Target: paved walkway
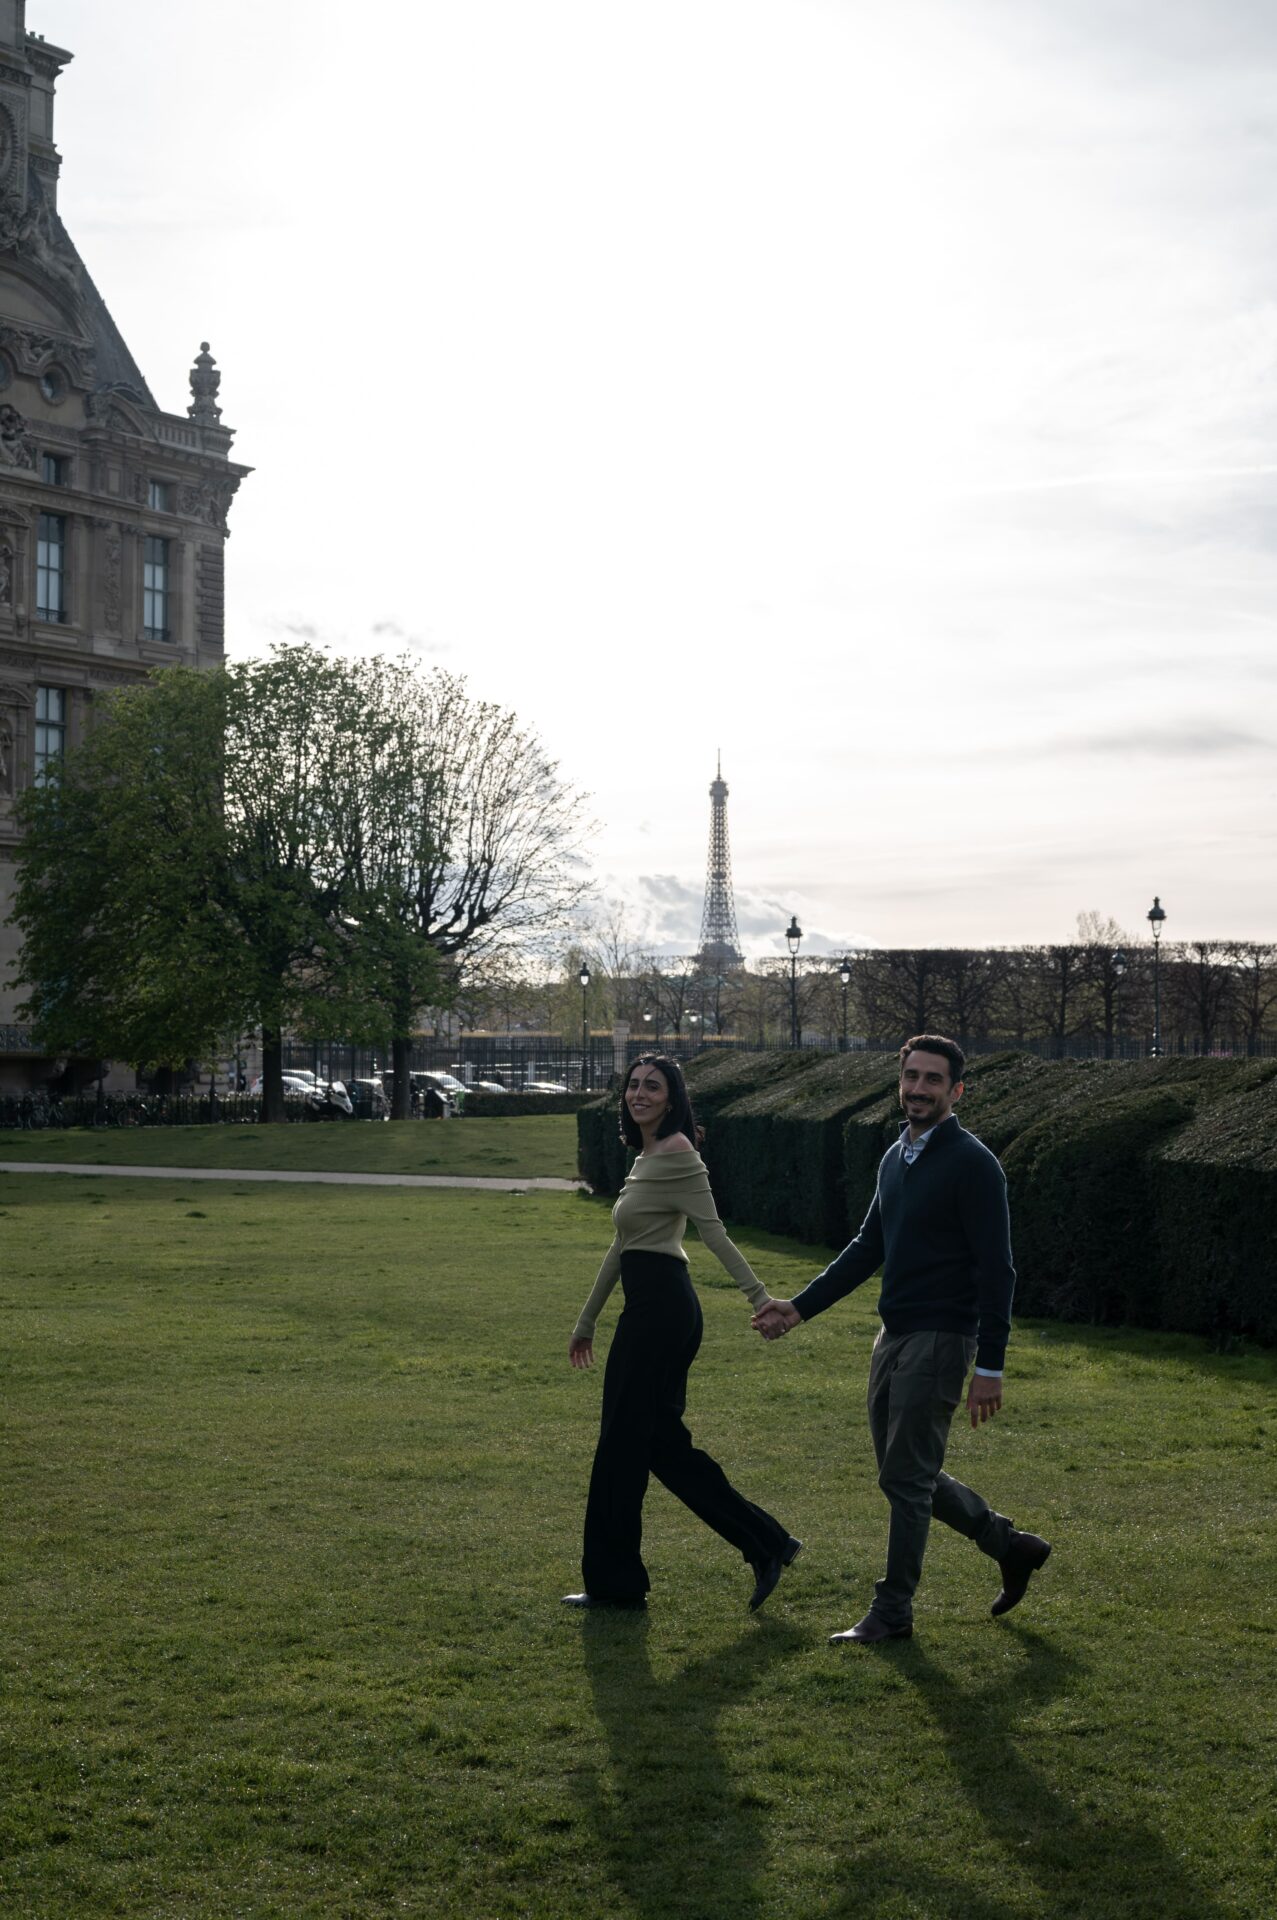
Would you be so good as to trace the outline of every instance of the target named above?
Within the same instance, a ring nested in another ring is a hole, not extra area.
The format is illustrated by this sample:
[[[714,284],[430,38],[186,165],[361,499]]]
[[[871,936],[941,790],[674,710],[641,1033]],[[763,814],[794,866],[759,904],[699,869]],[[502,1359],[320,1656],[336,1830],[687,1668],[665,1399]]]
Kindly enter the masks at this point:
[[[254,1169],[225,1169],[0,1161],[0,1172],[171,1179],[183,1181],[214,1180],[245,1182],[357,1185],[378,1187],[455,1188],[505,1192],[542,1190],[557,1191],[582,1191],[585,1182],[553,1177],[513,1178],[379,1173],[291,1171]]]

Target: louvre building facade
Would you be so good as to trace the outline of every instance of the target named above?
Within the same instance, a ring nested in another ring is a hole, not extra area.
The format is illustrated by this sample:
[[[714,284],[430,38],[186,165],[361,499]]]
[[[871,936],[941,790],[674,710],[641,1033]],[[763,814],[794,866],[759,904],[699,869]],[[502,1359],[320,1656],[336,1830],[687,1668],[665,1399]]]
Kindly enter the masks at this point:
[[[94,699],[163,665],[216,666],[224,645],[224,562],[228,510],[246,468],[233,463],[217,397],[220,376],[205,344],[190,369],[190,403],[184,414],[165,413],[157,403],[59,217],[54,108],[58,76],[72,56],[26,30],[26,0],[0,0],[0,1093],[42,1084],[58,1064],[40,1058],[18,1016],[13,969],[19,939],[8,919],[17,844],[13,802],[28,784],[50,777],[59,756],[83,734]]]

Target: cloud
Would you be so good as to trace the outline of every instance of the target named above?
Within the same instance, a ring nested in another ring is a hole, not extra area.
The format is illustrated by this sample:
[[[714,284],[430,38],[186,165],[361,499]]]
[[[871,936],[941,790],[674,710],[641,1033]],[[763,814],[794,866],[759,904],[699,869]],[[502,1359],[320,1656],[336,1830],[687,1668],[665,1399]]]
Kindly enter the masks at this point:
[[[405,628],[393,620],[381,620],[372,625],[372,634],[378,638],[386,638],[401,643],[410,650],[424,654],[437,654],[449,651],[447,643],[438,641],[426,635],[417,634]]]
[[[1108,755],[1167,755],[1175,757],[1209,757],[1249,750],[1272,750],[1274,743],[1257,734],[1222,723],[1189,722],[1182,725],[1133,728],[1124,732],[1048,743],[1039,751],[1069,754],[1077,752]]]

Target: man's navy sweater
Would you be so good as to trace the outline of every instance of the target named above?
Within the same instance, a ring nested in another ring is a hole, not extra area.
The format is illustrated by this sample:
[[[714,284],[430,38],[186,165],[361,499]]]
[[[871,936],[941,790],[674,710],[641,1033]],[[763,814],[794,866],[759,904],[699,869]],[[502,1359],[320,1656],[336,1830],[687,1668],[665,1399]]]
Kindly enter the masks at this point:
[[[922,1153],[908,1166],[902,1156],[905,1129],[880,1162],[874,1200],[856,1238],[792,1302],[804,1320],[824,1310],[883,1267],[878,1311],[889,1336],[934,1329],[977,1337],[976,1365],[994,1372],[1003,1369],[1014,1283],[1005,1177],[996,1157],[951,1115],[932,1132]]]

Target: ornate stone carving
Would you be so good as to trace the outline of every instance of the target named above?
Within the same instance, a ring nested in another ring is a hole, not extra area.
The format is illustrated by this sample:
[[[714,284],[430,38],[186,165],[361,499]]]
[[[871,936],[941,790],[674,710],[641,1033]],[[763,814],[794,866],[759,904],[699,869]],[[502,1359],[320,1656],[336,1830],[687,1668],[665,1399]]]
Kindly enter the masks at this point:
[[[87,393],[84,398],[85,418],[94,424],[115,432],[130,434],[136,436],[142,431],[138,424],[115,400],[116,388],[108,386]],[[126,398],[132,396],[132,389],[120,388]]]
[[[221,648],[224,644],[224,609],[225,593],[224,578],[225,548],[220,544],[200,546],[196,559],[196,610],[199,642],[206,648]]]
[[[48,334],[7,322],[0,324],[0,345],[24,370],[37,373],[54,357],[69,369],[78,384],[90,386],[94,377],[95,360],[91,348],[82,342],[55,338]]]
[[[209,351],[209,343],[204,341],[191,371],[190,382],[193,400],[188,409],[188,416],[199,425],[215,426],[221,418],[221,410],[216,404],[216,397],[220,386],[221,376]]]
[[[239,483],[234,477],[210,484],[184,485],[179,492],[179,509],[186,516],[198,517],[223,532],[228,531],[228,511]]]
[[[6,542],[0,542],[0,607],[11,607],[14,564],[14,555],[12,546]]]
[[[103,568],[103,609],[105,624],[109,631],[119,633],[122,623],[122,541],[120,530],[113,524],[107,521],[102,546]]]
[[[31,173],[25,198],[11,192],[0,203],[0,253],[15,252],[28,254],[49,280],[70,295],[77,310],[81,303],[80,272],[78,261],[55,222],[52,210],[39,187],[38,176]]]
[[[11,404],[0,405],[0,465],[31,470],[35,468],[35,445],[27,433],[27,421]]]
[[[15,121],[7,105],[0,101],[0,188],[7,188],[10,184],[20,152],[18,133]]]
[[[14,686],[0,685],[0,799],[11,799],[17,788],[19,745],[22,712],[30,706],[29,697]]]

